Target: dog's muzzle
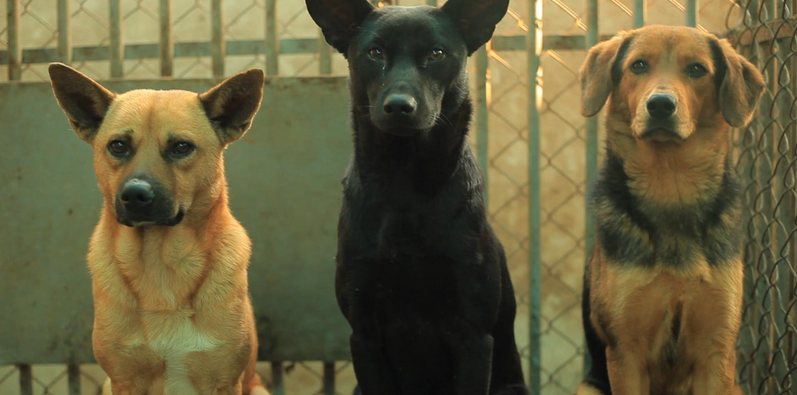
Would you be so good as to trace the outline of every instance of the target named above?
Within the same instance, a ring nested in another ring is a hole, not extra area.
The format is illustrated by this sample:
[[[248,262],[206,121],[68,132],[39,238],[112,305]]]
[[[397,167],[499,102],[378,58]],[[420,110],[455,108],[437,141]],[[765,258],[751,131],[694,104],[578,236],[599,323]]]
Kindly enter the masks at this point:
[[[677,131],[677,125],[675,117],[677,110],[677,100],[674,95],[667,93],[655,93],[650,96],[645,104],[645,108],[649,116],[645,131],[638,137],[642,139],[648,139],[656,141],[683,141],[684,139]]]
[[[172,226],[179,224],[182,220],[184,215],[182,208],[176,209],[173,198],[170,193],[163,188],[155,181],[142,176],[134,176],[124,181],[118,191],[115,201],[116,216],[119,223],[131,227],[151,225]]]

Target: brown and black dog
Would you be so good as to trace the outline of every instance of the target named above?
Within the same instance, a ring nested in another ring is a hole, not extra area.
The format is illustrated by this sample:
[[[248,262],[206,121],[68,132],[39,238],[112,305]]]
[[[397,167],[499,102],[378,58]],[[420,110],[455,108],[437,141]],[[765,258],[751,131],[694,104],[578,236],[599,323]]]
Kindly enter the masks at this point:
[[[95,171],[104,200],[100,220],[91,239],[88,262],[92,278],[95,315],[93,335],[94,356],[109,377],[103,392],[119,395],[194,394],[268,394],[255,371],[257,342],[253,312],[248,290],[247,275],[251,243],[246,232],[229,210],[223,159],[225,147],[245,134],[261,103],[265,73],[254,69],[235,75],[206,92],[136,90],[117,95],[75,70],[58,63],[50,65],[49,71],[55,96],[78,136],[93,146]]]
[[[582,92],[581,112],[585,116],[595,116],[608,100],[606,161],[591,196],[591,209],[597,224],[597,241],[586,268],[584,285],[583,318],[593,368],[576,391],[578,395],[608,394],[623,395],[725,395],[742,393],[735,383],[735,344],[741,317],[743,285],[743,266],[741,252],[741,189],[730,160],[730,127],[743,127],[751,120],[764,86],[762,74],[726,41],[693,28],[651,26],[621,33],[591,49],[581,70]]]

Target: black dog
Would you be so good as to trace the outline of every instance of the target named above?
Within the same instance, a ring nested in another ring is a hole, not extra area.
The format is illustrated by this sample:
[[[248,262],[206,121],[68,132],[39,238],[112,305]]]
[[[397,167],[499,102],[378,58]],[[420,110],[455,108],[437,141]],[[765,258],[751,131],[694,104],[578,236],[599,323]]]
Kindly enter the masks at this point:
[[[353,160],[345,176],[343,206],[339,221],[336,288],[339,306],[352,327],[351,350],[356,375],[364,395],[446,395],[527,394],[513,331],[516,305],[503,249],[488,223],[483,200],[483,178],[466,140],[472,110],[468,92],[467,57],[488,41],[508,7],[508,0],[451,0],[442,7],[374,7],[365,0],[307,0],[308,10],[330,44],[346,56],[349,61],[355,147]]]

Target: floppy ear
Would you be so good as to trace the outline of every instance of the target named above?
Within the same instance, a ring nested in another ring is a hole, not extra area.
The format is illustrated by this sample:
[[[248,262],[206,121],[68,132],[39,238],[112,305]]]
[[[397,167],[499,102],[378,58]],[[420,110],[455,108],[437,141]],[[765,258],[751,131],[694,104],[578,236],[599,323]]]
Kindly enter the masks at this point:
[[[239,139],[249,128],[253,119],[259,108],[262,100],[265,75],[261,69],[250,69],[244,72],[239,73],[225,80],[206,92],[199,95],[199,99],[221,142],[227,144]]]
[[[750,122],[755,112],[756,107],[763,93],[764,87],[764,80],[760,71],[750,62],[734,50],[727,39],[711,41],[712,51],[715,59],[716,81],[719,87],[718,92],[718,103],[724,118],[732,127],[744,127]]]
[[[466,42],[469,56],[490,40],[494,32],[496,26],[503,18],[508,10],[509,0],[449,0],[441,8],[452,20]]]
[[[307,9],[310,15],[317,25],[321,28],[327,42],[346,57],[349,43],[356,34],[359,27],[368,15],[375,8],[372,4],[366,0],[306,0]]]
[[[76,70],[62,63],[51,63],[48,67],[54,94],[59,105],[66,115],[73,129],[80,138],[90,143],[98,130],[114,98],[115,94],[105,88],[90,78]]]
[[[581,114],[586,117],[594,116],[601,110],[612,91],[614,83],[620,79],[622,75],[620,63],[631,39],[621,31],[617,36],[593,46],[589,51],[580,70],[581,91]]]

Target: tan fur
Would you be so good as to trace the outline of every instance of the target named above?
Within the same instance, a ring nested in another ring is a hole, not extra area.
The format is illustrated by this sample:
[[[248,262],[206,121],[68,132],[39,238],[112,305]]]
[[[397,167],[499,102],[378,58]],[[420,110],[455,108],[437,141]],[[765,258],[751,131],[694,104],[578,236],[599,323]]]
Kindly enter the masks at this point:
[[[154,394],[235,394],[266,393],[255,370],[257,344],[254,317],[248,291],[247,274],[251,243],[246,232],[229,210],[222,154],[226,144],[241,136],[257,110],[262,95],[263,73],[259,70],[251,70],[233,77],[213,89],[227,93],[223,100],[233,100],[238,96],[249,107],[241,122],[221,131],[211,124],[200,96],[193,92],[140,90],[114,95],[86,77],[64,65],[54,64],[50,68],[56,97],[79,135],[93,146],[95,171],[104,200],[101,217],[91,239],[88,260],[92,281],[95,313],[93,344],[95,357],[110,379],[103,389],[117,395]],[[120,183],[133,173],[146,173],[158,180],[174,195],[178,206],[185,211],[184,219],[176,226],[124,226],[117,222],[114,203]],[[173,139],[190,140],[198,149],[179,163],[164,160],[162,152]],[[108,154],[108,142],[122,135],[128,136],[136,152],[129,161],[120,161]],[[244,82],[252,87],[239,89]],[[86,106],[86,96],[94,104]],[[208,103],[220,107],[225,103]]]
[[[750,120],[763,86],[763,78],[755,68],[734,51],[725,40],[718,41],[728,68],[722,87],[716,86],[714,62],[708,40],[716,38],[693,29],[651,26],[620,34],[590,50],[582,70],[582,113],[587,116],[595,115],[608,100],[607,143],[611,152],[621,158],[629,191],[635,197],[638,211],[654,218],[665,210],[691,209],[714,200],[720,190],[729,151],[729,125],[742,126]],[[592,256],[589,272],[591,320],[597,334],[605,344],[610,383],[614,395],[741,395],[741,389],[734,383],[736,358],[734,349],[741,318],[743,290],[743,264],[740,255],[712,267],[703,255],[677,266],[618,263],[610,261],[599,239]],[[649,116],[644,106],[652,93],[668,93],[677,97],[676,125],[679,138],[661,137],[641,138]],[[592,207],[596,218],[610,218],[624,238],[640,245],[651,245],[650,237],[629,218],[616,218],[617,211],[608,200]],[[654,223],[659,234],[658,248],[699,243],[704,240],[687,239],[675,228],[668,228],[665,223]],[[651,71],[642,75],[625,76],[617,86],[612,83],[612,67],[616,61],[618,69],[625,74],[636,59],[646,59]],[[740,207],[728,207],[718,220],[732,229],[740,217]],[[708,69],[709,75],[698,79],[689,78],[683,70],[698,61]],[[680,337],[673,351],[673,324],[675,314],[680,314]],[[583,382],[576,395],[600,394],[599,390]],[[744,97],[740,100],[717,97],[732,92]],[[667,363],[668,355],[677,355],[678,364]],[[624,43],[627,47],[622,58],[617,55]]]

